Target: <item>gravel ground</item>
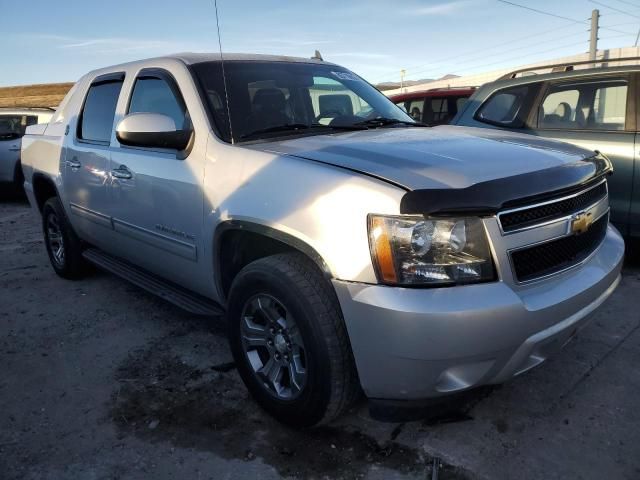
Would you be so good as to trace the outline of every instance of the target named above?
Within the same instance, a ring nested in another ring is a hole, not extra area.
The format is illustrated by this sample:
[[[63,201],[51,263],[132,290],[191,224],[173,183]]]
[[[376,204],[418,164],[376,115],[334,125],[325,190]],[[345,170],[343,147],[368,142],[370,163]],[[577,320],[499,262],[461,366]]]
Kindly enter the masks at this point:
[[[303,432],[286,429],[262,413],[246,392],[236,372],[220,321],[190,315],[108,274],[97,271],[81,282],[63,281],[52,272],[44,249],[39,222],[21,197],[5,194],[0,200],[0,475],[3,479],[147,479],[192,478],[196,479],[271,478],[431,478],[434,457],[440,462],[439,479],[496,478],[640,478],[640,369],[640,320],[637,297],[640,293],[640,261],[629,259],[619,288],[579,337],[547,363],[505,385],[473,394],[446,414],[422,421],[397,424],[372,421],[363,402],[330,427]]]

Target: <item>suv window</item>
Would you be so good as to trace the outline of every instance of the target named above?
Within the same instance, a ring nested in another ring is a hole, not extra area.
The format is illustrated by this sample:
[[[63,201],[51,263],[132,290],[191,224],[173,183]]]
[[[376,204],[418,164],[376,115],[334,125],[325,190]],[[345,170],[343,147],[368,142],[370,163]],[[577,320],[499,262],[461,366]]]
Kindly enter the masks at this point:
[[[24,135],[26,127],[38,123],[38,117],[33,115],[7,114],[0,114],[0,140],[12,140],[20,138]]]
[[[128,113],[156,113],[168,116],[174,120],[176,129],[180,130],[185,127],[186,117],[186,108],[182,99],[176,91],[163,79],[155,77],[143,77],[137,79],[134,86],[128,111]]]
[[[527,85],[506,89],[493,94],[484,104],[480,109],[476,116],[478,120],[501,126],[518,128],[524,126],[524,111],[523,106],[531,89],[531,85]]]
[[[123,81],[121,80],[111,80],[92,84],[89,89],[81,115],[78,131],[78,138],[90,141],[104,143],[109,143],[111,136],[116,106],[119,96]]]
[[[412,100],[408,102],[405,102],[406,110],[414,120],[418,122],[422,122],[423,116],[424,99],[419,99],[415,100]]]
[[[447,123],[449,119],[448,108],[448,97],[442,97],[440,98],[432,98],[427,100],[428,104],[426,108],[426,112],[432,112],[433,117],[431,123],[438,124],[442,124]]]
[[[538,111],[538,128],[561,129],[623,130],[625,125],[628,82],[624,80],[613,80],[605,82],[594,82],[566,85],[555,85],[551,87]]]

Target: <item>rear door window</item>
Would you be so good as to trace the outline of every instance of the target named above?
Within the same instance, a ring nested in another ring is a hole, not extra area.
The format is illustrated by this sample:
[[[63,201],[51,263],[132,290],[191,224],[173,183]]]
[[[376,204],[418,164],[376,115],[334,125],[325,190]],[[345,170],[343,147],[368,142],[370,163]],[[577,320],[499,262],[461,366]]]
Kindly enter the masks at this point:
[[[87,94],[79,122],[78,134],[78,138],[87,141],[107,144],[110,142],[113,126],[115,111],[123,81],[121,79],[98,82],[91,85]]]
[[[538,111],[538,127],[544,129],[599,130],[619,131],[625,128],[627,102],[627,81],[623,79],[594,82],[593,81],[574,84],[557,84],[550,87]]]
[[[525,106],[531,99],[534,89],[532,85],[526,85],[505,89],[494,93],[481,107],[476,115],[477,120],[503,127],[519,128],[523,126],[526,116]]]

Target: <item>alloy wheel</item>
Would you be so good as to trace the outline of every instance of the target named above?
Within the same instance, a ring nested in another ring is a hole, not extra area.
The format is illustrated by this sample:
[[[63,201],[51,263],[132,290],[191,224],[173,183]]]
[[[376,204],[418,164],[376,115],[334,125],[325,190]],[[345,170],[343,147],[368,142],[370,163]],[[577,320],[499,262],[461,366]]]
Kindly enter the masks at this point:
[[[58,267],[63,267],[65,259],[64,240],[57,215],[51,212],[47,218],[46,226],[47,232],[47,242],[54,261]]]
[[[254,374],[269,393],[282,400],[291,400],[299,396],[305,386],[307,379],[307,365],[304,344],[298,327],[292,315],[276,298],[266,294],[257,294],[247,300],[243,308],[241,318],[241,334],[243,350]]]

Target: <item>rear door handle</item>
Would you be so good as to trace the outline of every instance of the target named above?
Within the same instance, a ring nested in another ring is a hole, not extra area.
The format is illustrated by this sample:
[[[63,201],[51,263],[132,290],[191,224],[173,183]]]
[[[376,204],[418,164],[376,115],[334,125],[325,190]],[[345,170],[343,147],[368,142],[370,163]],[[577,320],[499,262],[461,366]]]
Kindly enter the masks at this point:
[[[20,147],[13,147],[11,148],[7,149],[10,151],[20,151]]]
[[[123,179],[131,179],[132,177],[132,172],[125,166],[127,165],[121,165],[121,166],[117,168],[112,170],[111,173],[114,178]]]
[[[72,158],[74,159],[68,160],[66,162],[66,166],[71,168],[72,169],[76,170],[81,168],[81,162],[78,161],[76,157]]]

